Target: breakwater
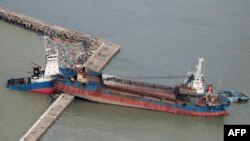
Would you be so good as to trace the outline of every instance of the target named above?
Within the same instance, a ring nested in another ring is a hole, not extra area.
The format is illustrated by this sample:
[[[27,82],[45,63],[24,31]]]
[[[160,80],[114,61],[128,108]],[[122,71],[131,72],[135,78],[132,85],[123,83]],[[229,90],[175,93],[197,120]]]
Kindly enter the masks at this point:
[[[55,37],[70,42],[82,42],[84,45],[93,49],[97,49],[102,43],[108,43],[116,46],[120,46],[115,44],[114,44],[99,38],[91,36],[87,34],[79,32],[64,28],[60,26],[48,23],[32,17],[12,11],[12,10],[2,7],[0,7],[0,19],[1,19],[9,23],[14,24],[29,30],[46,35],[50,37]]]

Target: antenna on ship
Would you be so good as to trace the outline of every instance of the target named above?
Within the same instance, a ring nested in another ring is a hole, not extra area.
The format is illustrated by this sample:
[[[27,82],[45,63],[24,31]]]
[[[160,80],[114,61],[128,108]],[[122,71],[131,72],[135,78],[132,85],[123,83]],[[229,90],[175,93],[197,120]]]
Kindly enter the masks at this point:
[[[204,58],[202,56],[200,59],[199,57],[199,62],[197,66],[196,67],[197,71],[196,69],[195,78],[197,79],[201,79],[199,78],[203,77],[202,70],[202,62],[204,62]]]
[[[216,90],[215,89],[216,93],[218,93],[220,88],[221,88],[222,80],[221,78],[217,83]]]

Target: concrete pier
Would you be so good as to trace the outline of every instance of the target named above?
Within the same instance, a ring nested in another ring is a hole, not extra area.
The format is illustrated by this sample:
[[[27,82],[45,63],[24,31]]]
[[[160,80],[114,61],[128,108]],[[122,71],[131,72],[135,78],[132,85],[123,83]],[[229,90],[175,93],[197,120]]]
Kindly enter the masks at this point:
[[[115,56],[118,51],[119,51],[120,47],[116,46],[112,44],[106,43],[107,44],[102,44],[90,57],[84,64],[88,70],[91,70],[99,72],[100,71],[104,68],[111,59],[111,58]]]
[[[35,141],[39,140],[42,136],[49,128],[60,115],[63,111],[73,100],[75,96],[70,95],[66,94],[61,94],[52,104],[43,114],[34,124],[23,136],[20,140],[21,141]],[[99,47],[87,61],[87,62],[83,65],[88,67],[88,69],[96,71],[101,71],[115,54],[119,51],[119,47],[104,44]]]
[[[24,135],[20,140],[21,141],[35,141],[39,140],[46,131],[54,122],[57,118],[69,104],[73,101],[74,98],[75,97],[67,94],[61,94],[53,103],[44,113],[34,124]]]

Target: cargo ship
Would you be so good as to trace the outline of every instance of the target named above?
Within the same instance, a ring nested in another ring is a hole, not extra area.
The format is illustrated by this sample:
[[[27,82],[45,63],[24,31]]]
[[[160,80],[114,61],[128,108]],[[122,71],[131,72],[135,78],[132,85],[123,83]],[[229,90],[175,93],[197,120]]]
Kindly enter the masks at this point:
[[[200,94],[202,90],[197,91],[197,87],[205,85],[196,84],[198,85],[195,87],[187,84],[185,87],[181,85],[174,87],[164,86],[166,85],[155,84],[128,79],[121,78],[97,72],[91,71],[87,71],[84,67],[78,69],[76,75],[68,77],[60,74],[55,77],[54,82],[54,87],[58,92],[62,92],[66,93],[88,100],[96,102],[124,106],[140,108],[185,115],[198,116],[221,116],[229,114],[226,110],[230,104],[227,98],[214,94],[211,86],[208,87],[206,92],[204,88],[203,94],[198,96],[193,96],[197,93],[191,94],[190,92],[188,93],[184,90],[195,90]],[[199,64],[197,68],[197,72],[200,73],[201,63],[202,59],[200,59]],[[196,78],[191,79],[200,79],[202,75],[197,75]],[[201,78],[199,82],[203,83]]]
[[[54,85],[53,80],[55,75],[60,74],[67,76],[70,75],[75,75],[75,72],[72,70],[65,68],[59,68],[58,59],[58,51],[57,49],[47,48],[46,51],[46,64],[45,69],[42,69],[41,66],[31,63],[34,65],[32,75],[28,77],[17,78],[13,78],[8,80],[6,86],[7,88],[12,90],[29,91],[36,92],[44,94],[53,94],[55,91],[53,87]]]

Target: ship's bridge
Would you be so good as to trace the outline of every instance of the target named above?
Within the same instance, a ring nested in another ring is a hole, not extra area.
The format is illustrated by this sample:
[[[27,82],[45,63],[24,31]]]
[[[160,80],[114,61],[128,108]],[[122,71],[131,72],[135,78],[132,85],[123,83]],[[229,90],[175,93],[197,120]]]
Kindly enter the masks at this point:
[[[46,49],[46,52],[47,60],[57,60],[58,58],[58,50],[54,49]]]

